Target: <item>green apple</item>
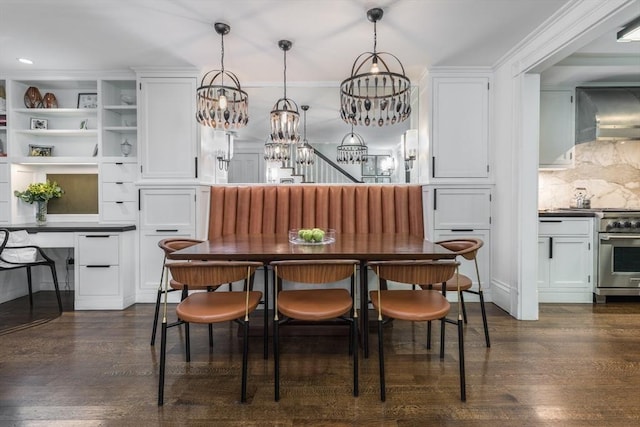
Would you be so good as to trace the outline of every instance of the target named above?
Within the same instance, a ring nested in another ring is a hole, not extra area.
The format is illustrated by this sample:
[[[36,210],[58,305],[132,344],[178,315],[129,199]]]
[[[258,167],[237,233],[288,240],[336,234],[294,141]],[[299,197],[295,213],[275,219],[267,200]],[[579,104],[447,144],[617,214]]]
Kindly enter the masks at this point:
[[[313,239],[313,234],[312,230],[311,230],[305,229],[302,236],[306,242],[311,242]]]
[[[315,242],[321,242],[323,239],[325,234],[323,230],[317,228],[312,230],[312,237]]]

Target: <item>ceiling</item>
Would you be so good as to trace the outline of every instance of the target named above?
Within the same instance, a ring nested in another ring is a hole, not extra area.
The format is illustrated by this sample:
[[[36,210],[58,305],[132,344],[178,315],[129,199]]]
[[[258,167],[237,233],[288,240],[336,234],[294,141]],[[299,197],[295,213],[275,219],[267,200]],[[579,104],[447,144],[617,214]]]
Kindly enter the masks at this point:
[[[294,43],[287,55],[287,95],[298,103],[310,105],[307,128],[309,142],[338,142],[350,128],[338,119],[338,85],[348,74],[357,55],[373,48],[373,25],[366,19],[366,10],[372,7],[383,7],[384,16],[377,26],[378,50],[391,52],[400,59],[414,85],[428,68],[450,66],[491,66],[552,15],[572,1],[565,0],[207,0],[1,0],[0,7],[0,69],[10,74],[42,70],[119,70],[140,67],[188,67],[203,72],[220,67],[220,39],[211,26],[216,21],[228,23],[232,30],[225,38],[225,68],[236,73],[250,96],[250,126],[238,133],[237,139],[263,141],[268,133],[268,111],[282,94],[283,74],[283,55],[276,44],[279,39],[288,39]],[[395,140],[409,124],[369,129],[355,128],[367,139]],[[611,52],[611,42],[603,41],[587,54]],[[19,56],[34,60],[31,66],[18,63]]]

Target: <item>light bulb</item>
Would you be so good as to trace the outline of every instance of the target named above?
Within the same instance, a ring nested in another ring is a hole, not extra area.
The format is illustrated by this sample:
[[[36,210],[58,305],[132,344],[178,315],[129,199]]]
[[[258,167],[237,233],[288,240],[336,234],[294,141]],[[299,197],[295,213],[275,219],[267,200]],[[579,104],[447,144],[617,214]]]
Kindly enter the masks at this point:
[[[374,74],[379,72],[378,61],[377,63],[377,58],[374,57],[370,71],[371,73],[375,73]]]
[[[219,107],[221,110],[225,110],[227,107],[227,98],[224,94],[224,92],[222,92],[219,97]]]

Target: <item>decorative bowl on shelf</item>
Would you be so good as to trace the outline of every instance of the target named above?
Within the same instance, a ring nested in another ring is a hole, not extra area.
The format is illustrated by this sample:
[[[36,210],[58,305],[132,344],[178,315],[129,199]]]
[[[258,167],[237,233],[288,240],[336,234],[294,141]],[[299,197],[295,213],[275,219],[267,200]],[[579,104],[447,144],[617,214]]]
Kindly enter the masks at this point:
[[[335,242],[336,237],[336,233],[334,229],[309,228],[305,229],[292,229],[288,232],[289,242],[294,244],[309,245],[320,245],[329,244]]]
[[[54,146],[35,145],[31,144],[29,146],[29,156],[40,157],[51,157]]]

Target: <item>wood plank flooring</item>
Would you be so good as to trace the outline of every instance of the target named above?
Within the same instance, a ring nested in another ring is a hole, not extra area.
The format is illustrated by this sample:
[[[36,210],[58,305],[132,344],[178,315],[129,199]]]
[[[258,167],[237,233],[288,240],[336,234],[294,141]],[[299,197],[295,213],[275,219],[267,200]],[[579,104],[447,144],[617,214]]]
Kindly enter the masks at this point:
[[[354,398],[351,393],[351,365],[344,336],[282,337],[281,401],[273,401],[273,362],[262,358],[262,337],[250,337],[249,403],[239,404],[240,386],[241,344],[235,325],[216,325],[214,349],[209,350],[206,326],[192,325],[192,363],[184,363],[182,328],[169,329],[165,406],[156,406],[160,343],[149,347],[153,304],[137,304],[124,311],[70,311],[47,322],[0,335],[0,426],[137,426],[158,425],[241,426],[640,426],[640,302],[616,302],[599,305],[581,304],[542,304],[539,321],[517,321],[490,303],[488,309],[492,348],[485,348],[478,304],[468,303],[469,323],[465,330],[467,381],[467,402],[459,401],[457,351],[454,326],[448,327],[445,361],[439,361],[437,333],[432,351],[425,348],[425,325],[396,322],[386,330],[387,402],[379,401],[376,334],[371,333],[371,358],[360,360],[360,397]],[[28,300],[22,299],[0,305],[2,311],[21,303],[28,312]],[[49,296],[36,294],[36,307],[46,307]]]

